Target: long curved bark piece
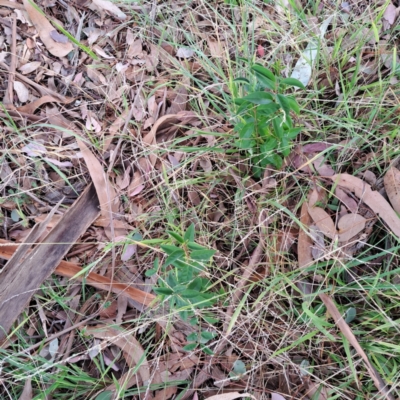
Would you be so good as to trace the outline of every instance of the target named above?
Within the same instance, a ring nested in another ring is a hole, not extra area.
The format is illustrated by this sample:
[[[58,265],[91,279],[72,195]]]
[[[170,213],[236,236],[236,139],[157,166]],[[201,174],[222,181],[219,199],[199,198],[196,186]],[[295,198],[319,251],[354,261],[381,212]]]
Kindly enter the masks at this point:
[[[109,278],[90,271],[89,274],[84,277],[86,284],[95,287],[99,289],[108,291],[109,290],[117,294],[123,294],[140,303],[148,307],[155,298],[154,295],[132,287],[126,284],[117,282],[112,282]],[[69,278],[72,278],[82,271],[82,267],[73,263],[65,261],[61,261],[54,272],[55,274]],[[20,245],[1,239],[0,240],[0,257],[7,260],[11,258],[11,257]],[[75,278],[79,281],[83,281],[83,274]]]

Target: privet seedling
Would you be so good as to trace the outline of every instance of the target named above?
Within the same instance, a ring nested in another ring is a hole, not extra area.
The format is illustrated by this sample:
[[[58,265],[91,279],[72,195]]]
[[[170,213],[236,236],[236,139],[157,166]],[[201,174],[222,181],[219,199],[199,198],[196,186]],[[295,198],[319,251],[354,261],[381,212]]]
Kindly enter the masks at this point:
[[[200,309],[212,306],[216,301],[217,295],[210,292],[210,280],[199,275],[215,254],[215,250],[209,249],[196,243],[195,240],[195,228],[192,223],[182,236],[173,231],[168,231],[169,239],[167,243],[160,246],[167,256],[162,266],[159,265],[159,259],[156,257],[154,267],[146,272],[146,276],[150,276],[159,271],[160,277],[158,281],[158,286],[153,288],[156,293],[161,296],[163,300],[168,299],[171,310],[177,310],[182,319],[186,321],[190,318],[190,323],[195,326],[198,322],[194,314],[194,309]],[[210,323],[214,323],[218,320],[203,314],[203,318]]]
[[[289,155],[291,143],[302,129],[294,126],[291,113],[299,114],[300,108],[294,97],[286,94],[286,90],[291,87],[305,88],[301,82],[292,78],[282,78],[259,64],[254,64],[251,68],[251,76],[247,78],[238,78],[234,81],[243,84],[243,89],[247,93],[244,97],[236,98],[234,102],[237,106],[236,113],[237,122],[234,129],[238,134],[236,144],[240,150],[246,151],[250,157],[254,176],[260,178],[268,164],[281,169],[283,158]]]

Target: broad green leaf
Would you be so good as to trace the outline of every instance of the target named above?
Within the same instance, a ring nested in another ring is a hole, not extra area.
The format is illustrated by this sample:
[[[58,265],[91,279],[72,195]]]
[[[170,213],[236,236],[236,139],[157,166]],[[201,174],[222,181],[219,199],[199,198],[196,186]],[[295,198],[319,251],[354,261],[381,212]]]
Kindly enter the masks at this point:
[[[292,110],[298,115],[300,113],[300,109],[298,104],[296,100],[292,97],[288,96],[286,96],[286,99],[289,105],[291,110]]]
[[[276,117],[272,120],[275,136],[281,139],[283,137],[284,133],[284,131],[282,125],[282,120],[280,117]]]
[[[187,341],[192,342],[197,342],[198,340],[198,334],[195,332],[192,333],[186,336]]]
[[[166,281],[167,285],[171,288],[175,288],[174,289],[175,292],[177,290],[178,282],[176,277],[173,271],[169,271],[166,277]]]
[[[273,150],[277,149],[278,145],[277,140],[274,138],[270,138],[260,145],[260,150],[262,154],[268,153],[272,151]]]
[[[237,77],[239,78],[236,78],[232,81],[234,82],[241,83],[250,84],[250,82],[247,78],[241,77]]]
[[[269,79],[262,75],[258,73],[255,73],[256,78],[258,83],[261,88],[267,88],[273,91],[276,89],[275,83]]]
[[[260,104],[260,105],[264,104],[268,104],[272,102],[273,98],[272,94],[262,91],[259,91],[251,93],[243,98],[245,100],[251,103],[256,104]]]
[[[253,138],[254,128],[254,123],[249,123],[245,125],[244,125],[242,129],[239,132],[239,140],[237,140],[237,144],[240,149],[250,149],[255,146],[255,142]]]
[[[180,258],[184,257],[184,252],[182,249],[178,249],[178,250],[174,252],[168,256],[164,263],[165,266],[167,266],[173,263],[177,260],[182,259]]]
[[[202,318],[208,323],[212,325],[213,325],[217,324],[220,320],[211,316],[203,315],[202,314]]]
[[[145,275],[146,277],[150,277],[157,273],[158,269],[152,268],[150,269],[145,271]]]
[[[182,254],[183,256],[184,252],[183,249],[180,248],[176,246],[172,245],[160,245],[161,249],[168,255],[170,255],[178,251],[180,251]]]
[[[233,100],[234,104],[241,106],[241,105],[245,103],[245,100],[242,98],[237,98]]]
[[[259,64],[254,64],[251,69],[259,74],[264,76],[273,82],[276,82],[276,78],[274,74],[272,72],[261,65]]]
[[[277,111],[279,110],[280,106],[277,104],[273,102],[271,102],[271,103],[263,105],[260,105],[257,109],[257,114],[262,114],[263,116],[267,116],[273,114]]]
[[[190,352],[188,351],[193,351],[198,345],[197,343],[191,343],[187,345],[182,348],[185,351]]]
[[[187,229],[184,235],[184,240],[187,242],[194,242],[195,234],[195,227],[193,223],[187,228]]]
[[[203,285],[202,280],[200,277],[196,277],[188,286],[188,289],[199,291],[201,290]]]
[[[180,243],[184,243],[184,241],[183,237],[176,233],[172,231],[167,230],[168,235],[169,235]]]
[[[189,312],[186,310],[184,311],[180,311],[179,314],[183,321],[186,321],[187,320],[189,316]]]
[[[272,157],[274,166],[278,169],[280,169],[282,167],[283,161],[282,157],[278,154],[274,154]]]
[[[200,245],[195,242],[189,242],[188,241],[187,246],[190,250],[203,250],[208,248],[205,247]]]
[[[297,88],[305,89],[305,87],[302,82],[294,78],[285,78],[280,81],[279,86],[285,85],[299,87]]]
[[[348,323],[352,322],[356,317],[356,309],[353,307],[351,307],[347,309],[345,315],[345,322]]]
[[[203,331],[201,333],[201,337],[206,340],[208,341],[211,340],[216,337],[217,334],[215,332]]]
[[[207,261],[211,259],[216,252],[217,251],[209,249],[207,250],[196,250],[191,252],[191,259],[201,261]]]
[[[214,355],[214,352],[206,346],[201,346],[202,351],[207,354],[210,355]]]
[[[173,294],[173,291],[171,289],[162,287],[156,288],[158,287],[154,287],[153,289],[156,294],[165,295],[169,295]]]
[[[189,289],[186,289],[182,291],[178,294],[184,298],[192,298],[197,297],[200,293],[198,291]]]
[[[292,128],[285,132],[285,136],[289,139],[292,140],[296,138],[300,132],[301,132],[302,128]]]
[[[281,141],[281,152],[284,157],[287,157],[290,153],[290,151],[291,147],[289,142],[287,138],[288,137],[283,137]]]
[[[278,102],[281,106],[286,115],[289,115],[291,109],[289,101],[288,102],[287,97],[281,94],[277,94],[277,100]]]

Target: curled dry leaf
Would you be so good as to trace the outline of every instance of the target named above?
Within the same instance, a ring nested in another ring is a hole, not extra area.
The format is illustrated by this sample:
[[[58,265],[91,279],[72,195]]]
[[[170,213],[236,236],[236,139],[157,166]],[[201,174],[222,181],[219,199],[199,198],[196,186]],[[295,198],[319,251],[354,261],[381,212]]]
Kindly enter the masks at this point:
[[[357,213],[358,209],[358,205],[356,201],[352,198],[344,191],[340,188],[341,187],[336,186],[335,191],[335,195],[339,201],[341,201],[346,207],[349,210],[353,213]]]
[[[16,93],[18,97],[18,100],[23,103],[27,102],[29,98],[29,91],[27,87],[21,82],[17,81],[14,81],[13,84],[14,90]]]
[[[150,382],[150,371],[148,362],[146,358],[145,353],[141,345],[133,335],[127,331],[101,326],[96,326],[94,327],[85,327],[85,332],[99,339],[107,340],[109,342],[119,347],[123,352],[126,360],[130,368],[128,372],[119,379],[119,384],[127,389],[136,384],[138,380],[137,374],[132,374],[132,370],[138,367],[137,372],[141,379],[143,386],[147,386]],[[105,390],[111,390],[113,391],[117,389],[114,383]]]
[[[26,10],[32,23],[35,27],[39,34],[40,38],[43,42],[49,52],[53,55],[57,57],[64,57],[73,50],[73,45],[69,42],[65,43],[61,43],[56,41],[52,38],[51,33],[55,29],[45,16],[42,11],[39,11],[38,7],[34,4],[32,0],[23,0],[23,3]]]
[[[127,18],[126,14],[122,12],[120,8],[116,6],[113,2],[106,0],[92,0],[93,3],[102,10],[108,11],[109,13],[122,20],[124,20]]]
[[[236,392],[233,392],[229,393],[223,393],[216,395],[208,397],[206,400],[233,400],[237,398],[246,397],[247,397],[251,398],[255,400],[256,398],[252,395],[249,393],[242,393]]]
[[[109,181],[100,163],[84,142],[77,138],[77,142],[87,165],[90,174],[95,187],[100,204],[101,214],[110,226],[113,222],[113,216],[119,211],[119,199],[113,187]],[[105,228],[105,232],[108,238],[112,240],[112,235],[109,228]],[[127,233],[123,229],[113,233],[117,235],[123,235]],[[115,225],[113,230],[116,230]]]
[[[348,241],[363,230],[364,230],[367,220],[359,214],[350,213],[352,214],[347,214],[340,218],[338,222],[338,229],[339,227],[338,236],[338,240],[343,243]]]
[[[330,216],[325,210],[320,207],[314,205],[318,202],[319,195],[316,189],[314,189],[310,196],[308,204],[308,212],[311,217],[318,228],[326,237],[333,239],[337,233],[334,222]]]
[[[384,180],[384,184],[386,192],[392,206],[396,212],[400,214],[400,172],[396,167],[391,167],[385,175]]]
[[[24,75],[28,74],[34,71],[41,65],[41,61],[36,61],[32,62],[25,64],[19,68],[19,71]]]
[[[46,95],[30,103],[23,106],[17,108],[18,112],[23,112],[29,114],[33,114],[37,108],[46,103],[55,102],[62,102],[61,100],[49,95]]]
[[[356,196],[376,213],[388,226],[396,236],[400,237],[400,219],[390,205],[380,193],[372,190],[370,185],[358,178],[347,174],[342,174],[340,175],[335,175],[329,178],[336,184],[353,192]]]

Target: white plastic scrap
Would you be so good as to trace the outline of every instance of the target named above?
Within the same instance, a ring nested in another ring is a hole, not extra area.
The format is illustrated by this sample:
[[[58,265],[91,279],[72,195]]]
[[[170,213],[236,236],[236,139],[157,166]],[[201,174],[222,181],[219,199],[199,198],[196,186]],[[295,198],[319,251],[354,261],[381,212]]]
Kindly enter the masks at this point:
[[[312,70],[318,53],[319,45],[319,40],[312,39],[308,44],[302,55],[297,62],[292,72],[291,77],[296,79],[303,83],[304,86],[307,86],[310,80],[312,74]],[[318,39],[322,39],[324,36],[329,25],[333,18],[333,15],[330,15],[321,25],[319,29],[321,33],[318,35]],[[297,90],[296,86],[294,89]]]

